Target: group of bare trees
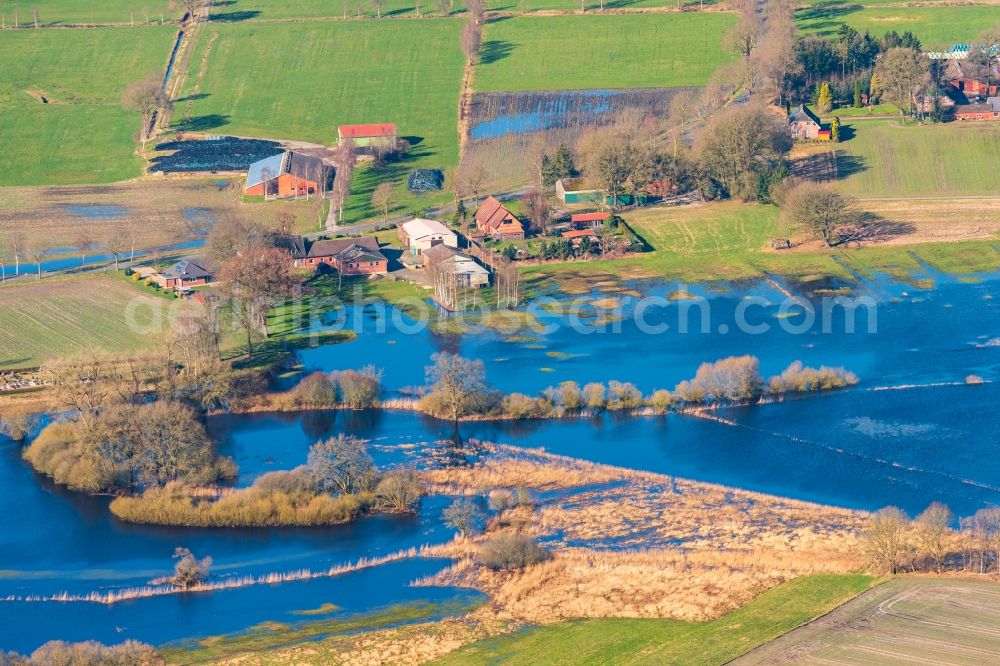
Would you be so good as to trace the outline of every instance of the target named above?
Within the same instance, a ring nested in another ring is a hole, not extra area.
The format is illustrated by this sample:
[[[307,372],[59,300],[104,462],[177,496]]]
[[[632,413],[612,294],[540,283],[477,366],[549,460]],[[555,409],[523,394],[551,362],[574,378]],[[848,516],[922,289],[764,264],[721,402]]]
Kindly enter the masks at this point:
[[[872,566],[878,570],[894,574],[898,572],[928,570],[940,573],[946,570],[956,570],[984,574],[993,571],[1000,572],[1000,508],[982,508],[969,517],[958,520],[948,506],[934,501],[912,521],[900,508],[890,506],[873,513],[862,533],[864,545]]]

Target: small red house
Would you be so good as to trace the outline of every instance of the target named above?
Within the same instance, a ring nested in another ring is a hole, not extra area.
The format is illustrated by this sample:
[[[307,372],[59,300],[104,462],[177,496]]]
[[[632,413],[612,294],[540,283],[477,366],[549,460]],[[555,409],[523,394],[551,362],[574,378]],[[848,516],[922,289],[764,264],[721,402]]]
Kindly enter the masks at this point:
[[[287,197],[309,196],[324,191],[332,169],[318,158],[291,151],[286,152],[253,163],[248,170],[245,191],[247,195]]]
[[[611,216],[611,212],[595,212],[593,213],[587,213],[575,214],[571,216],[571,224],[574,229],[591,229],[598,228],[608,220]]]
[[[475,214],[476,227],[487,236],[499,241],[521,240],[525,238],[525,231],[518,218],[493,196],[489,196],[477,210]]]
[[[310,267],[316,269],[324,265],[335,269],[343,275],[384,274],[388,272],[388,259],[381,251],[377,240],[371,236],[352,238],[325,240],[318,240],[311,243],[305,255],[295,258],[295,265]]]

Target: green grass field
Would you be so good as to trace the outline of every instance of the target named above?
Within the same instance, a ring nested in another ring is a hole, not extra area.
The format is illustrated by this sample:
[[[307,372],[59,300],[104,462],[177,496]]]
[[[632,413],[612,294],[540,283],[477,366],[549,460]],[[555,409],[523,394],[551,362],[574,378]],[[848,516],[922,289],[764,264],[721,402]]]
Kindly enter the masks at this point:
[[[58,279],[54,278],[10,284],[0,289],[0,300],[3,304],[3,316],[0,320],[0,370],[37,366],[49,357],[100,351],[123,353],[151,347],[165,332],[152,325],[151,307],[165,313],[175,301],[143,295],[134,285],[98,274],[78,277]],[[130,311],[135,315],[135,321],[155,331],[150,333],[134,329],[127,324]]]
[[[527,17],[505,19],[487,24],[484,32],[483,51],[475,73],[474,88],[478,91],[511,91],[684,86],[704,84],[719,65],[731,59],[719,47],[723,33],[735,23],[735,15],[727,13],[672,13],[670,14]]]
[[[1000,171],[1000,126],[988,123],[952,123],[921,126],[902,126],[895,120],[859,122],[852,126],[854,137],[836,146],[841,178],[837,187],[847,193],[858,196],[941,195],[997,195],[997,175]]]
[[[18,22],[21,26],[32,23],[31,9],[36,6],[39,11],[39,25],[87,24],[100,23],[128,23],[143,24],[147,21],[144,10],[148,11],[149,22],[160,22],[161,16],[166,20],[173,18],[180,12],[170,11],[168,0],[155,0],[139,3],[128,0],[46,0],[42,2],[34,2],[27,0],[0,0],[0,13],[6,26],[11,27],[14,23],[15,10],[18,15]]]
[[[139,130],[139,115],[123,110],[120,104],[122,91],[131,82],[165,66],[176,31],[170,27],[139,27],[132,29],[46,30],[0,31],[0,124],[0,184],[89,183],[111,182],[139,175],[142,163],[133,155],[132,135]]]
[[[765,593],[748,605],[714,621],[702,622],[638,619],[602,619],[567,622],[523,631],[497,638],[484,640],[450,654],[434,663],[440,665],[496,664],[517,665],[610,663],[619,664],[676,664],[713,666],[724,663],[825,613],[867,589],[874,580],[865,575],[818,575],[795,579]]]
[[[901,33],[911,31],[919,38],[924,49],[946,48],[958,43],[974,41],[979,34],[997,23],[998,11],[996,5],[970,6],[910,7],[896,6],[890,7],[868,6],[846,2],[838,4],[826,2],[799,11],[797,17],[801,30],[828,36],[835,35],[841,24],[846,24],[861,32],[867,30],[879,37],[891,30]]]
[[[860,666],[890,664],[940,664],[977,666],[984,663],[984,655],[1000,654],[1000,637],[995,630],[995,618],[1000,609],[1000,585],[990,581],[898,577],[878,586],[814,622],[795,630],[735,661],[736,666],[789,663],[806,664],[849,664]]]
[[[445,169],[458,161],[458,104],[463,66],[458,37],[462,24],[459,20],[430,19],[418,22],[398,21],[212,25],[203,33],[185,84],[188,95],[196,86],[203,97],[191,101],[189,123],[201,125],[214,132],[261,137],[294,139],[336,145],[338,124],[384,122],[395,122],[401,135],[409,139],[413,147],[404,163],[391,165],[364,183],[359,169],[350,206],[351,220],[374,215],[368,203],[371,190],[384,179],[396,183],[400,202],[414,200],[407,194],[404,181],[413,167],[422,166]],[[183,122],[181,114],[175,113],[174,121]]]
[[[235,0],[235,2],[214,8],[212,14],[214,20],[231,21],[263,21],[279,19],[326,18],[356,19],[359,7],[354,1],[306,0],[291,0],[279,3],[266,0]],[[489,11],[506,12],[528,12],[544,10],[564,10],[579,11],[581,4],[576,0],[487,0],[486,6]],[[421,16],[440,16],[441,12],[434,2],[410,0],[388,0],[381,12],[381,17],[414,16],[419,12]],[[677,7],[676,0],[609,0],[602,5],[608,9],[660,7]],[[366,2],[360,5],[361,16],[376,17],[378,13]],[[585,7],[589,10],[601,8],[601,0],[585,0]],[[461,3],[455,3],[450,15],[459,15],[465,11]],[[700,4],[697,0],[686,0],[685,5],[696,6]],[[717,0],[707,0],[703,5],[710,6],[717,4]]]

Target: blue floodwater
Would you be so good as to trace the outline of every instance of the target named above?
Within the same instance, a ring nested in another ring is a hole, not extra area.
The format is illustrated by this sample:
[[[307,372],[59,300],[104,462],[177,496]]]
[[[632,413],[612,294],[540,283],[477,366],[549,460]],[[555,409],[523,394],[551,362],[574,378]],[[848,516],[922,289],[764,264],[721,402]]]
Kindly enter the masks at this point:
[[[933,276],[939,285],[926,291],[882,278],[862,284],[862,293],[876,300],[877,328],[869,334],[864,316],[857,318],[861,332],[845,333],[843,313],[833,317],[828,333],[818,324],[799,334],[781,328],[805,318],[799,305],[781,309],[782,291],[769,283],[691,290],[709,302],[710,333],[679,333],[681,303],[669,300],[647,312],[649,323],[670,323],[670,330],[654,336],[641,332],[627,303],[619,332],[577,332],[567,325],[528,341],[509,342],[492,331],[463,336],[378,331],[378,307],[357,309],[358,340],[302,352],[306,366],[331,370],[371,364],[385,369],[389,388],[420,385],[430,352],[448,350],[484,359],[489,380],[500,389],[531,392],[566,379],[635,381],[645,392],[692,376],[700,362],[743,352],[759,355],[764,373],[776,373],[797,358],[811,365],[842,365],[858,373],[862,383],[850,389],[749,407],[718,410],[721,421],[680,415],[462,424],[457,436],[506,442],[605,463],[852,508],[876,509],[893,503],[914,515],[932,501],[944,501],[960,516],[1000,502],[1000,466],[995,409],[1000,396],[1000,334],[995,277],[973,284]],[[110,517],[106,499],[72,493],[35,474],[20,458],[20,445],[0,439],[0,476],[6,521],[0,535],[0,596],[87,591],[139,584],[170,571],[172,550],[179,545],[213,557],[216,576],[318,568],[450,538],[438,519],[449,498],[425,498],[418,516],[370,516],[350,525],[316,529],[203,530],[125,525]],[[236,630],[267,620],[294,620],[290,612],[334,602],[349,611],[368,610],[401,600],[451,599],[462,592],[406,587],[442,564],[418,559],[339,578],[154,599],[117,605],[0,602],[0,648],[27,650],[50,638],[118,641],[133,637],[154,643]],[[441,442],[455,437],[454,425],[411,413],[321,411],[291,414],[212,417],[208,426],[223,452],[236,458],[244,485],[265,472],[301,465],[314,441],[343,431],[367,438],[380,465],[462,462],[465,452]],[[758,336],[733,329],[739,306],[754,303],[746,319],[771,328]],[[646,285],[647,292],[660,296],[674,292],[676,285]],[[985,385],[963,384],[970,373],[983,377]]]
[[[470,130],[470,138],[474,140],[497,138],[510,134],[521,134],[563,126],[567,117],[567,108],[571,103],[578,111],[583,110],[587,115],[597,117],[612,110],[610,99],[624,93],[620,91],[608,90],[588,90],[586,91],[573,91],[563,94],[555,93],[534,111],[504,114],[490,120],[477,123]]]
[[[775,375],[797,359],[810,366],[843,366],[859,375],[863,387],[917,383],[962,381],[970,372],[999,379],[1000,347],[989,343],[1000,338],[1000,282],[992,279],[975,284],[942,281],[934,290],[920,291],[911,286],[882,281],[859,296],[873,298],[874,308],[861,307],[854,312],[854,332],[848,333],[846,309],[834,307],[825,333],[820,299],[812,299],[817,314],[811,326],[808,313],[796,305],[788,306],[783,295],[766,283],[713,291],[691,287],[689,291],[704,298],[701,302],[661,300],[647,307],[641,318],[651,326],[668,325],[670,330],[654,333],[645,332],[634,312],[641,300],[626,296],[622,322],[577,328],[569,320],[537,310],[540,321],[556,329],[546,334],[518,332],[515,338],[488,330],[465,336],[438,335],[394,310],[376,305],[346,309],[346,318],[316,329],[339,327],[360,331],[358,338],[346,343],[302,350],[299,357],[307,368],[329,370],[372,364],[384,371],[384,384],[392,390],[423,385],[430,354],[443,350],[483,360],[489,382],[503,391],[533,393],[564,381],[630,381],[646,392],[661,388],[671,389],[680,381],[692,377],[701,363],[733,355],[752,354],[760,358],[764,375]],[[747,324],[768,327],[762,334],[741,330],[736,321],[741,307]],[[662,285],[649,289],[649,295],[662,297],[677,290],[677,285]],[[701,332],[703,312],[708,314],[706,333]],[[868,332],[869,319],[874,323],[874,332]]]
[[[97,251],[86,256],[86,263],[82,261],[78,251],[71,248],[60,248],[64,251],[75,253],[64,256],[58,256],[41,262],[42,273],[74,269],[89,266],[107,264],[114,261],[114,256],[109,253]],[[169,252],[198,249],[205,245],[205,239],[203,237],[176,243],[157,248],[162,252]],[[20,274],[35,274],[39,268],[36,263],[22,260],[20,264]],[[138,259],[149,255],[152,250],[137,250],[134,256]],[[3,266],[8,276],[12,275],[15,269],[15,264],[10,263]],[[119,261],[126,264],[131,255],[130,251],[119,256]]]

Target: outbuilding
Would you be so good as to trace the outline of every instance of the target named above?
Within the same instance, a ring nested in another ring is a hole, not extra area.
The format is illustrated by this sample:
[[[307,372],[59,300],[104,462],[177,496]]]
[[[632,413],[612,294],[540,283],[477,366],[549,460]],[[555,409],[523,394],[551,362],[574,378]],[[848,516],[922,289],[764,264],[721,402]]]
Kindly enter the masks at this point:
[[[412,255],[418,256],[430,248],[440,245],[457,248],[458,244],[458,236],[443,224],[435,220],[420,218],[415,218],[399,226],[399,234],[402,244],[408,248]]]
[[[245,188],[246,194],[252,196],[266,196],[289,197],[308,196],[319,193],[325,192],[333,170],[322,159],[291,151],[286,152],[252,163],[248,170]]]
[[[349,138],[357,147],[364,148],[372,147],[391,148],[397,144],[397,132],[396,125],[392,123],[373,123],[375,124],[342,125],[338,126],[338,140],[341,145]]]

